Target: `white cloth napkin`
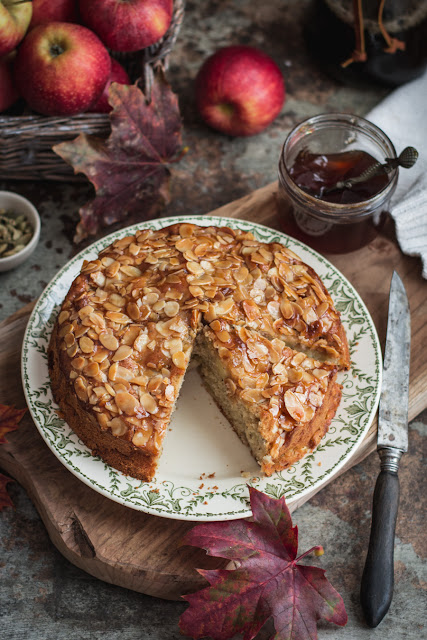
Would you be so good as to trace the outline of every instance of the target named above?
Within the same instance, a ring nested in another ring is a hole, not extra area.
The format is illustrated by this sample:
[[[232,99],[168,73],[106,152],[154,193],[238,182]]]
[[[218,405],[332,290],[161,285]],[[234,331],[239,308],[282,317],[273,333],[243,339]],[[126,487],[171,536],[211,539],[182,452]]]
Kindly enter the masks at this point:
[[[401,249],[407,255],[421,257],[423,265],[422,277],[427,278],[427,71],[423,76],[395,90],[365,117],[381,128],[392,141],[398,154],[407,146],[414,146],[419,152],[418,162],[410,169],[400,168],[397,188],[391,202],[390,212],[395,222],[397,238]]]

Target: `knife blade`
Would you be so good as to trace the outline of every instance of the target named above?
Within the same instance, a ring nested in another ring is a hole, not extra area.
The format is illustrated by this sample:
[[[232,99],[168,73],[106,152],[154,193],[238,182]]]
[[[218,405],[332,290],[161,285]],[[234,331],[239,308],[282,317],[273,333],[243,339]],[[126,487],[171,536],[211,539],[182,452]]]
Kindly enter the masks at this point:
[[[391,281],[387,330],[378,424],[377,448],[380,459],[380,473],[376,483],[373,500],[371,532],[367,556],[361,583],[360,601],[367,624],[371,627],[376,627],[387,613],[392,600],[394,583],[394,541],[399,499],[398,465],[401,457],[408,449],[408,420],[410,345],[410,314],[408,298],[402,281],[395,270]]]

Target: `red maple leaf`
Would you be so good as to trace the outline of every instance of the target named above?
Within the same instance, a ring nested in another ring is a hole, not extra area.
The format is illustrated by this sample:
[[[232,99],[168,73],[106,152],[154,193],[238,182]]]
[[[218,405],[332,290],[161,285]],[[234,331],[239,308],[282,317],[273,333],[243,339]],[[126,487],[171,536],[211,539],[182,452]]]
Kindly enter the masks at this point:
[[[148,103],[144,94],[136,85],[124,85],[112,83],[109,90],[109,101],[113,109],[110,113],[111,133],[107,140],[81,134],[73,141],[61,143],[53,147],[54,151],[73,167],[75,173],[84,173],[95,187],[96,198],[80,209],[80,220],[74,240],[78,242],[88,235],[93,235],[101,228],[126,219],[141,220],[153,217],[161,204],[168,201],[168,180],[170,175],[169,164],[180,159],[183,153],[181,134],[182,125],[177,98],[168,85],[162,73],[157,72],[151,90],[151,99]]]
[[[183,597],[191,604],[180,618],[180,627],[183,633],[195,639],[211,637],[215,640],[227,640],[237,633],[244,633],[243,640],[252,640],[268,620],[272,619],[275,629],[274,640],[315,640],[317,636],[317,621],[322,619],[344,626],[348,620],[342,598],[325,577],[325,571],[319,568],[300,564],[301,559],[311,552],[321,555],[323,547],[316,547],[297,558],[298,531],[296,526],[292,528],[292,520],[284,498],[277,500],[249,487],[253,521],[239,520],[200,524],[188,532],[182,543],[204,548],[209,555],[229,559],[238,564],[235,570],[198,570],[208,581],[211,586]]]
[[[5,437],[7,433],[11,432],[17,429],[20,421],[27,410],[28,409],[16,409],[13,407],[6,405],[0,404],[0,444],[7,442]],[[14,506],[6,490],[6,485],[13,480],[0,473],[0,511],[7,506]]]

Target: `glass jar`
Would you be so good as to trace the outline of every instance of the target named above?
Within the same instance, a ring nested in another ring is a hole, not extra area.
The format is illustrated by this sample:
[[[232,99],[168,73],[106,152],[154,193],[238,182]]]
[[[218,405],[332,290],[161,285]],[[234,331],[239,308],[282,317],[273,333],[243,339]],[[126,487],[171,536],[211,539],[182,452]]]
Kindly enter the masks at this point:
[[[355,5],[353,0],[312,0],[307,11],[304,27],[305,40],[308,48],[317,64],[336,79],[350,85],[372,84],[396,87],[422,75],[427,65],[427,0],[388,0],[382,4],[368,0],[362,0],[360,7],[363,18],[360,28],[363,39],[364,60],[357,61],[347,64],[357,47]],[[384,7],[381,12],[382,22],[379,21],[379,6]],[[392,42],[397,43],[396,51],[390,46]]]
[[[321,252],[330,253],[345,253],[356,250],[372,241],[386,220],[389,201],[396,187],[398,176],[398,169],[393,169],[388,175],[388,180],[383,188],[372,196],[359,202],[343,204],[328,201],[315,197],[298,186],[291,175],[297,156],[302,152],[325,155],[353,151],[363,151],[382,163],[388,158],[397,158],[393,144],[381,129],[365,119],[354,115],[338,113],[330,113],[316,116],[304,121],[293,129],[285,140],[280,157],[278,175],[279,180],[278,197],[278,210],[283,231]]]

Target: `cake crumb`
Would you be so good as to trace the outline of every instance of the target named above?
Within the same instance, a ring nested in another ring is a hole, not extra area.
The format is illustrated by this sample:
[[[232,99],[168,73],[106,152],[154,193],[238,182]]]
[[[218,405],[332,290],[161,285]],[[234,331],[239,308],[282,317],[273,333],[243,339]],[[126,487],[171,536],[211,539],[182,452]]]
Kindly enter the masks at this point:
[[[203,504],[206,505],[209,503],[206,501],[204,501]]]
[[[242,471],[240,472],[241,476],[241,477],[245,478],[249,478],[250,476],[250,472],[246,471]]]
[[[215,472],[210,474],[209,473],[208,478],[209,478],[211,479],[215,477]]]
[[[203,489],[204,485],[204,483],[202,483],[199,487],[199,489]]]

